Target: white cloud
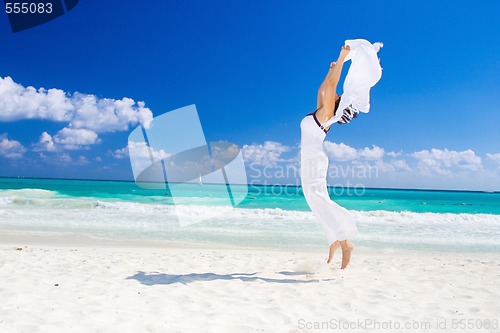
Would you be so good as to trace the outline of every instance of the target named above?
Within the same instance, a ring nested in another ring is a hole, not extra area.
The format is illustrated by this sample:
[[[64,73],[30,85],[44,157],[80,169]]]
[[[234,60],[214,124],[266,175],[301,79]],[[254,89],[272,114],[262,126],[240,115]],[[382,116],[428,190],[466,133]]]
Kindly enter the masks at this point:
[[[30,86],[25,88],[25,87],[15,82],[10,77],[0,78],[0,115],[0,121],[12,121],[24,119],[43,119],[55,121],[71,121],[71,112],[75,109],[70,100],[62,90],[56,89],[51,89],[47,90],[43,88],[36,89]]]
[[[4,157],[8,159],[18,159],[22,157],[26,151],[26,149],[19,141],[11,140],[8,139],[8,135],[5,133],[0,135],[0,157]]]
[[[42,151],[53,152],[57,151],[57,149],[54,143],[52,136],[46,132],[43,132],[41,136],[40,135],[39,143],[35,145],[34,150],[37,151]]]
[[[110,132],[127,130],[131,126],[142,124],[148,127],[152,119],[152,113],[150,109],[145,107],[145,103],[140,101],[136,103],[133,99],[125,97],[120,100],[109,98],[99,98],[95,95],[76,92],[72,95],[59,89],[49,89],[29,87],[25,87],[15,82],[10,77],[0,78],[0,121],[13,121],[25,119],[43,119],[61,122],[67,122],[72,129],[88,129],[98,133]]]
[[[394,158],[398,157],[402,155],[402,154],[401,150],[400,152],[396,152],[392,151],[391,152],[387,152],[386,155],[390,157]]]
[[[125,97],[121,100],[117,100],[108,98],[99,99],[94,95],[75,93],[71,98],[74,108],[73,116],[70,122],[70,126],[74,128],[83,128],[92,130],[98,133],[120,131],[127,130],[131,125],[144,124],[148,126],[152,119],[152,114],[150,110],[146,108],[144,102],[135,103],[133,99]]]
[[[435,173],[445,175],[451,175],[451,168],[458,168],[464,170],[471,170],[476,171],[482,169],[481,158],[475,154],[475,152],[471,150],[459,151],[450,151],[446,149],[442,150],[434,148],[430,150],[424,150],[413,153],[409,155],[413,157],[418,161],[418,166],[421,171]]]
[[[379,174],[392,175],[398,173],[412,171],[412,169],[405,160],[396,160],[386,161],[382,160],[369,161],[369,160],[362,161],[364,160],[358,160],[352,161],[353,165],[360,169],[364,169],[370,171],[378,176]]]
[[[125,147],[121,149],[118,149],[113,152],[111,152],[111,155],[117,159],[121,159],[125,158],[129,156],[129,151],[128,146]]]
[[[67,123],[66,127],[53,136],[46,132],[42,133],[39,142],[33,146],[36,151],[54,152],[63,149],[80,149],[100,142],[97,134],[107,132],[124,131],[135,125],[142,124],[148,128],[153,116],[150,109],[145,107],[145,103],[140,101],[136,103],[133,99],[126,97],[121,99],[101,98],[91,94],[85,94],[77,92],[70,94],[58,89],[35,88],[31,86],[26,87],[13,81],[11,77],[0,78],[0,121],[14,121],[26,119],[33,119],[46,120]]]
[[[410,168],[405,160],[396,160],[391,162],[391,164],[397,169],[408,171],[411,171],[411,168]]]
[[[139,142],[129,141],[127,147],[117,150],[111,154],[116,158],[123,158],[128,155],[130,156],[131,164],[132,169],[135,175],[137,175],[144,170],[150,167],[153,163],[151,159],[152,157],[154,162],[160,161],[172,155],[162,150],[157,151],[147,146],[146,142]]]
[[[323,147],[331,161],[327,180],[337,183],[344,181],[370,187],[385,187],[463,189],[479,189],[498,190],[500,182],[498,170],[500,170],[500,153],[485,154],[485,158],[499,163],[484,163],[480,156],[470,149],[462,151],[452,151],[438,148],[407,153],[403,151],[393,151],[387,152],[381,147],[376,146],[360,148],[352,147],[343,143],[338,144],[326,141]],[[277,142],[266,145],[248,145],[243,146],[244,160],[260,163],[261,166],[276,166],[276,162],[288,162],[279,166],[285,167],[285,171],[296,162],[282,158],[283,152],[300,153],[300,147],[296,146],[290,147]],[[299,179],[299,174],[283,177],[278,173],[269,173],[270,177],[264,173],[255,174],[254,180],[264,183],[292,183]]]
[[[341,161],[346,161],[353,160],[357,158],[358,154],[356,149],[343,143],[337,144],[326,140],[323,144],[323,148],[330,159]]]
[[[485,155],[490,159],[499,163],[500,163],[500,153],[494,153],[496,154],[488,153]]]
[[[138,159],[142,159],[150,163],[151,155],[155,161],[160,161],[172,155],[162,149],[156,150],[149,148],[145,142],[139,142],[129,141],[127,146],[121,149],[118,149],[111,153],[112,156],[118,159],[122,159],[128,157],[131,150],[134,158]]]
[[[264,166],[275,166],[279,162],[284,161],[281,157],[283,153],[289,151],[291,147],[280,144],[282,143],[271,141],[265,141],[263,145],[251,144],[253,145],[244,145],[242,149],[242,154],[243,158],[246,162],[253,163]]]
[[[360,153],[360,157],[367,160],[379,160],[383,158],[384,154],[384,149],[379,147],[375,145],[374,144],[372,150],[367,147],[365,147]]]
[[[39,142],[33,145],[33,150],[39,152],[43,151],[48,152],[56,152],[64,150],[74,150],[86,148],[90,145],[98,144],[101,141],[96,133],[90,130],[84,129],[63,128],[56,135],[52,136],[46,132],[43,132],[40,137]]]
[[[374,145],[371,149],[367,147],[360,149],[356,149],[350,146],[343,143],[338,144],[330,141],[324,141],[323,147],[326,153],[330,159],[340,161],[350,161],[359,159],[370,160],[379,160],[383,158],[384,154],[384,149]]]
[[[68,152],[57,152],[53,154],[48,155],[42,152],[38,153],[38,154],[39,159],[42,160],[49,165],[62,166],[82,166],[87,165],[91,163],[86,156],[80,155],[74,159]]]
[[[500,171],[500,153],[487,153],[486,155],[488,159],[493,161],[497,163],[497,171]]]
[[[82,146],[96,144],[100,142],[96,133],[90,130],[86,129],[63,128],[55,135],[53,139],[56,144],[63,145],[67,149],[78,149]]]

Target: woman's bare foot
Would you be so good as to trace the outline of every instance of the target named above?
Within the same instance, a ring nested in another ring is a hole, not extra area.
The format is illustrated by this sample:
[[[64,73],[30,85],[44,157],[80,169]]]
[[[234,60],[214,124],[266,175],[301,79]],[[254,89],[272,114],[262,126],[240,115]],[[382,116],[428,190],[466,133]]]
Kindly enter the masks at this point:
[[[329,264],[333,258],[333,256],[335,252],[340,246],[340,242],[338,240],[336,241],[330,245],[329,251],[329,255],[327,260],[327,264]]]
[[[351,255],[354,249],[354,245],[348,240],[343,240],[345,241],[340,241],[340,245],[342,249],[342,260],[341,269],[345,269],[349,263],[351,258]]]

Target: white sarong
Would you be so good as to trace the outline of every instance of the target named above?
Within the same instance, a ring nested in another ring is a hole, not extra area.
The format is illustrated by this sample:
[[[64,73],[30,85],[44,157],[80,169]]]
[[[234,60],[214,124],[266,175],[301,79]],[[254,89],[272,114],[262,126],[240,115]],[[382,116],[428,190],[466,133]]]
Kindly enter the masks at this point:
[[[345,45],[350,45],[350,51],[345,60],[346,61],[351,60],[351,64],[344,82],[343,92],[339,106],[335,115],[323,124],[324,128],[340,120],[343,114],[343,110],[349,107],[354,108],[357,112],[361,112],[365,113],[369,112],[370,106],[370,90],[381,78],[382,71],[377,53],[383,45],[382,43],[376,43],[372,44],[368,41],[363,39],[357,39],[353,40],[346,40]]]

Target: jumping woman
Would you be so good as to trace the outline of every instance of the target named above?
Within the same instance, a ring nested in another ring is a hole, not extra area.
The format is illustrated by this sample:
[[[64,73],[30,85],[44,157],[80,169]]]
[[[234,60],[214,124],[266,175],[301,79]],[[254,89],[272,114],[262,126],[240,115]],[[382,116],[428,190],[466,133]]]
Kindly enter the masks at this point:
[[[340,247],[342,251],[342,260],[341,269],[346,268],[350,261],[354,245],[348,240],[357,235],[358,231],[355,223],[348,211],[330,199],[327,187],[328,158],[323,149],[323,143],[331,125],[335,122],[342,124],[348,123],[360,112],[369,112],[369,89],[380,79],[381,71],[376,54],[380,47],[381,43],[371,44],[364,40],[353,40],[343,46],[336,62],[331,62],[329,71],[319,89],[317,99],[317,109],[303,118],[300,124],[301,130],[301,180],[303,192],[306,200],[313,213],[320,223],[327,236],[330,245],[327,263],[331,262],[335,251]],[[352,62],[349,72],[356,66],[364,71],[354,70],[351,76],[348,72],[344,86],[344,95],[340,96],[336,92],[344,63],[351,50],[351,45],[356,47],[355,54],[348,57]],[[354,85],[353,89],[349,88]]]

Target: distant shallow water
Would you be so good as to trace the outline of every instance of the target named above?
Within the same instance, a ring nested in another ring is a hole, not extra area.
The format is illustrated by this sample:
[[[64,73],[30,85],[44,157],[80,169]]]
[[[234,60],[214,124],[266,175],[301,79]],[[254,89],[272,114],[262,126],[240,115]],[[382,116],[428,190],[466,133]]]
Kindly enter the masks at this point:
[[[147,190],[139,188],[132,182],[0,178],[0,230],[17,232],[32,231],[78,234],[113,239],[150,239],[201,244],[218,244],[253,247],[296,248],[324,248],[327,244],[323,233],[309,210],[299,187],[287,187],[287,191],[279,187],[251,186],[246,199],[236,208],[218,205],[218,198],[226,189],[220,185],[204,185],[203,192],[195,184],[186,184],[181,200],[192,216],[203,216],[209,210],[217,216],[196,224],[180,227],[172,200],[163,190]],[[376,248],[398,248],[424,250],[473,251],[500,252],[500,194],[475,192],[368,189],[361,196],[331,195],[333,199],[351,211],[361,234],[354,240],[358,245]]]

